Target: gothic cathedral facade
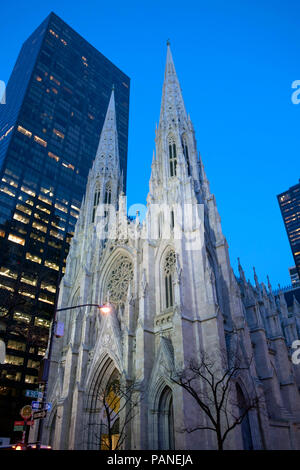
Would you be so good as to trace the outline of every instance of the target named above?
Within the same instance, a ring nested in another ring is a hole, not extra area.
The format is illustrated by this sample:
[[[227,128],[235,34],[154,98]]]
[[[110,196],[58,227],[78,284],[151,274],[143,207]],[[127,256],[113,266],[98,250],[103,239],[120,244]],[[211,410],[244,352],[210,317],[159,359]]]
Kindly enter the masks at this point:
[[[291,359],[293,341],[300,338],[300,307],[295,298],[292,309],[288,310],[283,293],[274,295],[271,286],[259,283],[255,273],[255,286],[248,281],[239,262],[239,277],[235,276],[230,263],[226,238],[223,234],[215,197],[210,191],[202,160],[197,150],[194,128],[185,107],[169,44],[168,45],[159,124],[156,133],[145,219],[128,217],[119,162],[114,89],[111,96],[94,163],[90,171],[86,190],[67,261],[65,275],[61,281],[58,308],[89,305],[58,312],[58,320],[64,323],[64,336],[55,339],[51,359],[48,400],[53,404],[44,424],[43,442],[51,444],[54,449],[101,449],[109,438],[113,448],[132,449],[218,449],[216,433],[209,426],[207,413],[200,409],[194,397],[172,379],[172,374],[185,370],[192,361],[200,361],[204,353],[213,359],[214,366],[225,372],[233,352],[244,366],[231,379],[231,420],[234,415],[234,398],[241,415],[244,404],[259,396],[259,407],[249,407],[244,418],[228,435],[223,447],[230,449],[300,449],[300,365],[295,365]],[[131,384],[135,401],[126,402],[125,395],[104,410],[104,389],[116,380],[123,384]],[[109,305],[109,313],[103,313],[95,305]],[[205,380],[199,380],[199,395],[206,386]],[[112,425],[108,432],[108,410]],[[193,433],[186,430],[199,427]]]

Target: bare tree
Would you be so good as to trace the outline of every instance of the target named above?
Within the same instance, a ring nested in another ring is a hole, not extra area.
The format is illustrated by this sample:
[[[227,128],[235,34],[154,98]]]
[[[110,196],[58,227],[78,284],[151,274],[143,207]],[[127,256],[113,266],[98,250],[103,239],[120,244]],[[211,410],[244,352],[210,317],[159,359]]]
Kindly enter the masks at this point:
[[[202,353],[199,361],[191,360],[186,368],[180,371],[171,374],[171,380],[182,388],[194,398],[201,411],[203,411],[206,417],[206,424],[196,426],[184,429],[183,432],[190,433],[199,430],[210,430],[216,433],[218,449],[222,451],[226,439],[231,431],[241,424],[250,410],[259,408],[259,399],[253,387],[251,398],[245,397],[242,405],[238,402],[235,384],[239,375],[243,374],[243,371],[249,371],[250,363],[243,365],[237,355],[228,362],[226,352],[221,352],[218,357],[221,358],[222,366],[216,357],[209,357],[206,353]]]
[[[99,442],[102,450],[118,450],[122,449],[128,433],[131,422],[138,411],[138,406],[140,402],[140,388],[138,382],[122,383],[118,378],[108,382],[106,386],[100,387],[97,394],[97,400],[100,406],[92,410],[93,413],[101,413],[100,433],[96,434],[96,438]]]

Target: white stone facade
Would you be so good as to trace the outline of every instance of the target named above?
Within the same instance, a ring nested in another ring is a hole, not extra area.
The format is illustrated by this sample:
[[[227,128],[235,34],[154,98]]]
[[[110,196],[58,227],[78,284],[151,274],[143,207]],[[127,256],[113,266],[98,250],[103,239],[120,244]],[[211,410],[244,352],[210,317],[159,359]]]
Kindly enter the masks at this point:
[[[48,401],[53,404],[44,426],[43,442],[51,444],[54,449],[100,449],[97,428],[100,418],[96,396],[99,388],[117,370],[124,381],[138,381],[141,387],[138,410],[128,426],[123,449],[216,449],[215,432],[203,430],[192,433],[180,432],[184,428],[205,420],[193,398],[171,381],[169,372],[185,367],[191,358],[198,360],[203,351],[214,356],[218,350],[230,350],[233,342],[237,344],[238,353],[245,358],[254,357],[248,369],[235,378],[244,397],[255,393],[261,397],[260,414],[255,408],[248,413],[250,449],[300,449],[300,372],[291,360],[291,344],[300,337],[300,308],[295,299],[292,312],[288,311],[283,295],[275,295],[255,278],[255,287],[248,282],[239,263],[240,278],[235,278],[230,262],[227,243],[222,231],[219,214],[197,149],[193,125],[186,112],[169,45],[168,48],[159,125],[157,129],[145,220],[141,224],[138,216],[133,220],[128,219],[119,162],[114,97],[112,93],[94,164],[90,172],[85,196],[68,256],[65,275],[61,283],[58,308],[86,304],[102,304],[109,301],[114,308],[109,315],[101,315],[95,307],[84,307],[60,313],[59,320],[65,322],[65,335],[55,339],[50,372]],[[240,425],[227,438],[225,448],[241,449],[246,447]]]

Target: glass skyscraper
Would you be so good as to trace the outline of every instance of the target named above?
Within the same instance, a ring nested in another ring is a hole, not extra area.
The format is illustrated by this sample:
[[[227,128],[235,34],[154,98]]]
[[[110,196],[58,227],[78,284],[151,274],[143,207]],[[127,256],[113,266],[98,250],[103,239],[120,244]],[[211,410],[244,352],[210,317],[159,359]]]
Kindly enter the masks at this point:
[[[300,279],[300,179],[299,183],[293,186],[286,191],[278,195],[277,197],[287,233],[289,240],[293,256],[295,263],[295,267],[298,273]]]
[[[21,419],[19,414],[21,407],[32,402],[25,395],[25,389],[37,389],[39,365],[47,347],[48,331],[53,313],[58,277],[63,274],[69,245],[78,215],[82,197],[85,191],[88,173],[94,159],[112,88],[114,85],[119,139],[120,166],[123,171],[125,193],[126,175],[130,81],[128,77],[56,15],[52,12],[24,43],[6,89],[6,104],[0,104],[0,337],[6,344],[6,362],[0,366],[0,436],[9,436],[15,441],[20,435],[13,432],[13,421]]]

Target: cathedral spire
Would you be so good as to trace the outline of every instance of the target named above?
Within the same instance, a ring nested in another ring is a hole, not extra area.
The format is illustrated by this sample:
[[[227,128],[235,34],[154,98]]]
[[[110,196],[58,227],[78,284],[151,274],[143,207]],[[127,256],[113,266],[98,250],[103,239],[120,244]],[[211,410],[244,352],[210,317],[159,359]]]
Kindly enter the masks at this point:
[[[164,119],[179,120],[188,120],[182,95],[180,84],[177,76],[173,59],[170,47],[170,43],[168,40],[167,45],[167,54],[164,78],[164,82],[163,86],[161,106],[160,117],[160,124]]]
[[[119,151],[118,146],[117,123],[116,119],[115,98],[115,93],[113,86],[107,110],[105,119],[102,130],[100,136],[99,142],[95,159],[93,166],[93,171],[99,172],[102,166],[102,169],[105,165],[110,170],[117,170],[119,174]]]

